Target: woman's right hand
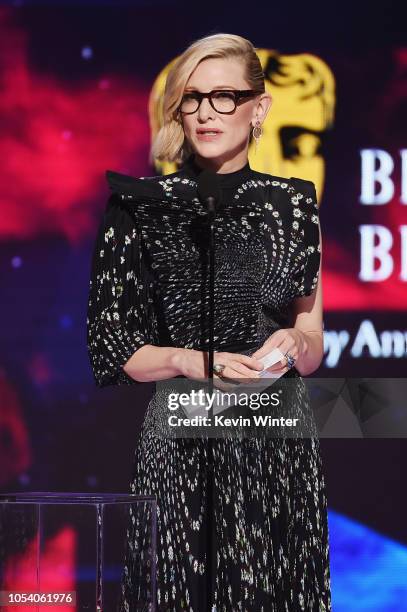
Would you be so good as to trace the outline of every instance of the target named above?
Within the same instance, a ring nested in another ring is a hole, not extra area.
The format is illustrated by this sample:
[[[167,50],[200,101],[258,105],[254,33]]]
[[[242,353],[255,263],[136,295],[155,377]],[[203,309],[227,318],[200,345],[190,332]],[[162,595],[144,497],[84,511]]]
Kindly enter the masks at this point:
[[[227,383],[223,378],[244,380],[249,383],[251,379],[258,379],[259,372],[263,369],[262,362],[254,357],[237,353],[223,352],[214,352],[214,364],[218,363],[226,366],[222,373],[222,377],[220,377],[214,373],[214,385],[220,388],[229,388]],[[179,374],[194,380],[203,380],[208,379],[208,352],[181,348],[177,352],[175,358],[175,364]]]

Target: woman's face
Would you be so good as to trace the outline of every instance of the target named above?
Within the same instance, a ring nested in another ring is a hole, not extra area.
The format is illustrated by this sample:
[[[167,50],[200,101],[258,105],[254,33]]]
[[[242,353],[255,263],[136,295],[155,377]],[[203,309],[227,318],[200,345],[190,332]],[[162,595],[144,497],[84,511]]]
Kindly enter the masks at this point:
[[[203,99],[198,110],[194,113],[181,115],[185,136],[195,154],[197,159],[209,160],[219,168],[225,164],[230,167],[234,162],[242,164],[246,161],[250,132],[257,119],[262,123],[272,100],[268,94],[260,94],[254,97],[241,99],[236,108],[235,112],[231,114],[222,114],[213,109],[208,98]],[[244,77],[244,64],[237,59],[209,58],[199,64],[191,75],[185,87],[184,93],[191,91],[207,92],[217,89],[224,89],[247,90],[251,88]],[[219,130],[216,136],[204,136],[201,132],[208,129]]]

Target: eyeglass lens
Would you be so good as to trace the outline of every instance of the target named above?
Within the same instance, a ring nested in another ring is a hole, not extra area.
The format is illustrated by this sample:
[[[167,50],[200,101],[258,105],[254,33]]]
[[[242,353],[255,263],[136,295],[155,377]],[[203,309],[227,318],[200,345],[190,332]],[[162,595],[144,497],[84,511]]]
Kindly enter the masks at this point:
[[[214,106],[216,111],[223,113],[230,112],[234,110],[236,106],[236,99],[233,92],[223,91],[225,92],[212,92],[210,97]],[[199,106],[199,97],[195,92],[185,93],[181,103],[181,111],[188,113],[195,112]]]

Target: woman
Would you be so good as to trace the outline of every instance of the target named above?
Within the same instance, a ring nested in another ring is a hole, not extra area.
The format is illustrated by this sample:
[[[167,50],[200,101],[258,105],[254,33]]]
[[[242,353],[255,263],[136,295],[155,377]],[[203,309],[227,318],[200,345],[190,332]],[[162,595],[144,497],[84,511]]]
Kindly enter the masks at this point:
[[[308,396],[301,376],[315,371],[322,359],[322,292],[319,279],[320,235],[315,186],[309,181],[278,177],[254,171],[247,160],[251,134],[257,140],[272,100],[265,91],[264,76],[252,43],[239,36],[217,33],[194,42],[178,59],[167,77],[163,105],[164,123],[152,146],[152,157],[182,163],[181,170],[166,176],[135,178],[107,171],[112,194],[97,238],[93,260],[88,315],[88,348],[97,385],[130,384],[183,377],[195,380],[207,376],[207,305],[206,247],[196,230],[206,211],[197,197],[197,180],[203,168],[216,171],[222,187],[222,205],[215,224],[216,265],[215,363],[220,377],[257,380],[263,356],[277,346],[286,357],[271,369],[289,381],[285,394],[291,414],[311,416]],[[157,496],[157,604],[159,610],[282,611],[331,609],[326,491],[315,424],[307,437],[294,437],[213,439],[214,474],[212,588],[207,589],[206,528],[205,512],[208,439],[170,439],[160,435],[160,425],[167,409],[165,397],[157,391],[150,401],[136,447],[131,492]],[[149,589],[136,574],[133,552],[146,546],[137,516],[133,518],[123,585],[122,610],[137,610]]]

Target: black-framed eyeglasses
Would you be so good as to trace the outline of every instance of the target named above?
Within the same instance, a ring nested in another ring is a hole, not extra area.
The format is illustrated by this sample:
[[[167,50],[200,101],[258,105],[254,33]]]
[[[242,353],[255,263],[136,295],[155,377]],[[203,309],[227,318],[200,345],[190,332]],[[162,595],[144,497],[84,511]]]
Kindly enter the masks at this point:
[[[262,93],[254,90],[212,90],[211,92],[203,93],[204,92],[193,91],[184,93],[180,104],[178,108],[178,111],[183,114],[193,114],[198,110],[203,99],[208,98],[213,109],[217,112],[223,114],[231,114],[235,111],[237,106],[241,101]]]

